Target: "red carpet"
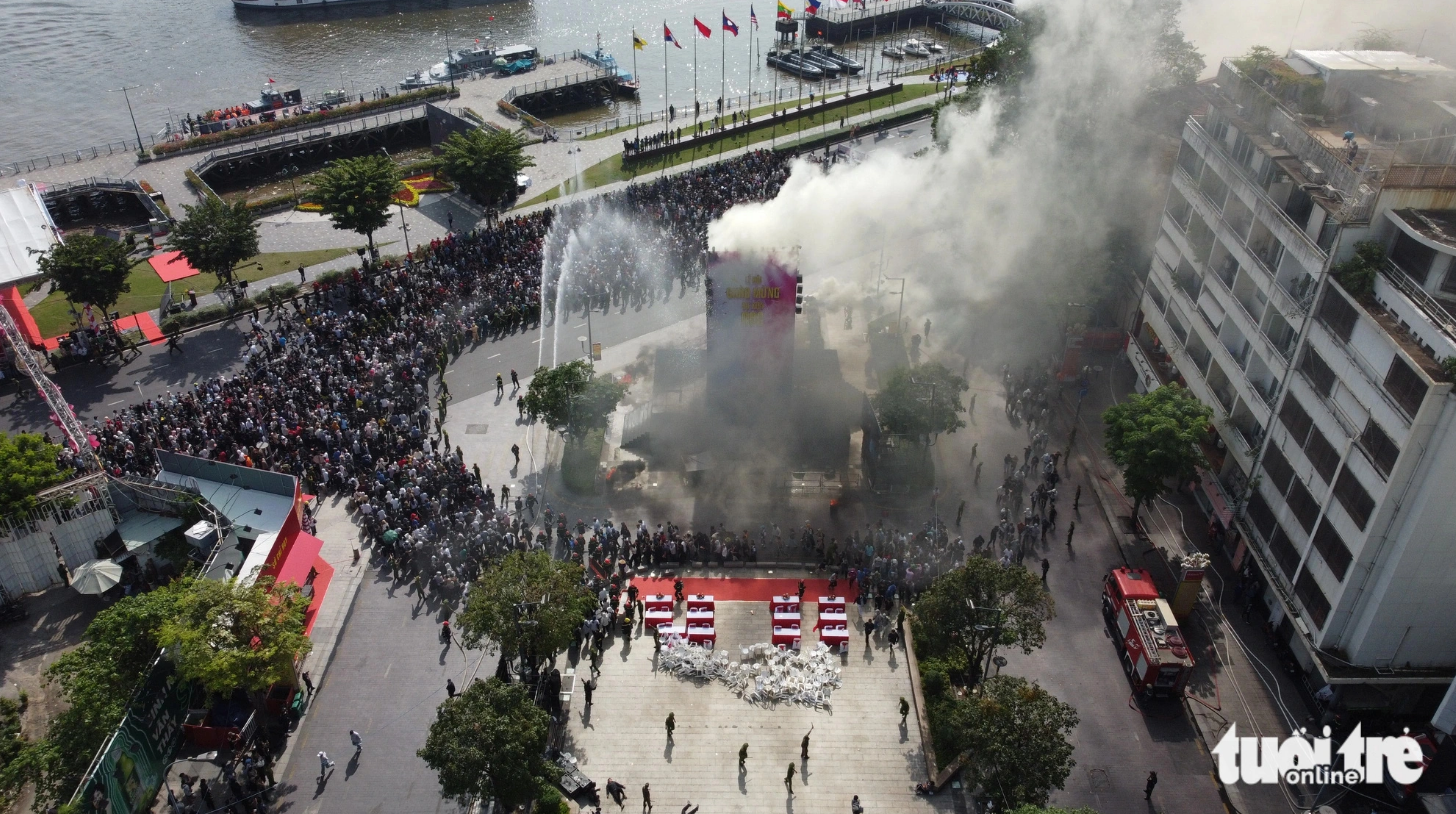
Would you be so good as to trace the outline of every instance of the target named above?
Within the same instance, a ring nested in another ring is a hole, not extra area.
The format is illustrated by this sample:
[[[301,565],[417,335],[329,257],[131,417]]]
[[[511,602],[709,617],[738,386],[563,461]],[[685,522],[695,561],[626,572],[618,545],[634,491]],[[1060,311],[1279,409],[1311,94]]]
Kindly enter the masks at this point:
[[[166,338],[148,312],[141,312],[137,314],[117,319],[114,323],[118,330],[124,333],[131,331],[140,331],[145,341],[151,344],[163,342]],[[45,340],[43,344],[47,350],[56,350],[59,346],[60,335]]]
[[[716,601],[770,601],[774,595],[796,595],[799,580],[780,578],[685,578],[684,583],[684,594],[704,594],[713,596]],[[672,595],[674,580],[664,579],[634,578],[631,582],[645,595],[659,593]],[[828,595],[828,579],[809,579],[804,581],[806,587],[805,602],[816,602],[819,596]],[[835,591],[852,599],[855,593],[846,581],[841,580]]]
[[[176,281],[200,274],[200,271],[191,266],[178,250],[155,255],[148,259],[149,264],[164,282],[171,282]]]

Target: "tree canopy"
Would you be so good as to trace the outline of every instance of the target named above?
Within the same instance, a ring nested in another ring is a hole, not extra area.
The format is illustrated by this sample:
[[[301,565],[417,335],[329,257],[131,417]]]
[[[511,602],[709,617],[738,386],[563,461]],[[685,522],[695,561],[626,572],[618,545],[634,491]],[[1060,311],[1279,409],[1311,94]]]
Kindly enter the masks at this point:
[[[541,782],[554,782],[560,771],[544,759],[549,727],[549,715],[533,703],[524,687],[493,678],[473,681],[463,692],[438,706],[436,720],[431,724],[425,744],[417,753],[438,775],[442,795],[464,803],[494,796],[506,810],[511,811],[531,800]]]
[[[1103,412],[1105,450],[1122,471],[1125,492],[1135,500],[1133,514],[1135,519],[1143,503],[1154,500],[1165,492],[1170,478],[1181,482],[1193,480],[1197,468],[1208,464],[1198,443],[1207,439],[1211,411],[1188,391],[1175,384],[1168,384],[1142,395],[1133,395]]]
[[[1187,40],[1181,28],[1178,17],[1183,5],[1182,0],[1142,0],[1151,4],[1150,12],[1158,27],[1152,43],[1151,56],[1154,62],[1154,72],[1150,87],[1155,90],[1170,87],[1190,86],[1196,83],[1205,66],[1203,55]]]
[[[206,197],[201,204],[184,206],[186,217],[175,225],[168,244],[180,252],[192,266],[202,272],[214,274],[220,282],[229,283],[233,280],[235,266],[259,253],[258,230],[253,215],[242,201],[230,204],[219,198]]]
[[[999,800],[1001,809],[1012,809],[1024,804],[1045,806],[1052,788],[1062,788],[1075,763],[1071,756],[1074,748],[1067,738],[1080,721],[1075,709],[1033,683],[1017,676],[999,675],[985,681],[976,694],[955,705],[953,715],[959,750],[968,753],[967,769],[969,786],[981,786]]]
[[[68,706],[51,720],[46,735],[28,744],[16,760],[16,775],[35,781],[38,808],[67,800],[98,749],[121,721],[134,690],[158,655],[157,631],[174,613],[190,582],[183,580],[150,592],[125,597],[99,612],[83,633],[80,645],[60,656],[46,671],[46,681],[57,685]]]
[[[535,165],[534,160],[524,152],[525,141],[520,135],[504,130],[490,130],[482,128],[452,134],[441,147],[440,161],[443,172],[464,191],[483,202],[493,205],[513,199],[517,193],[517,175],[524,169]]]
[[[118,301],[121,295],[130,291],[129,278],[132,265],[126,245],[106,237],[84,234],[75,234],[52,246],[40,257],[38,264],[40,271],[74,304],[92,304],[107,312]]]
[[[41,435],[24,433],[12,436],[0,431],[0,516],[31,508],[36,504],[35,494],[65,481],[68,475],[57,467],[57,456],[61,450],[59,446],[47,443]]]
[[[550,368],[542,366],[535,371],[524,398],[525,413],[533,420],[542,420],[552,430],[574,437],[581,437],[591,430],[605,428],[610,416],[627,392],[627,386],[609,377],[593,378],[594,368],[590,362],[579,359]]]
[[[532,665],[568,648],[577,627],[594,607],[595,599],[582,582],[584,569],[578,564],[553,560],[546,552],[512,552],[486,569],[469,589],[464,608],[456,621],[464,646],[475,648],[488,639],[497,643],[507,658],[523,653]]]
[[[956,651],[958,657],[946,660],[975,679],[974,670],[979,665],[984,667],[991,651],[998,647],[1018,647],[1026,654],[1042,646],[1045,640],[1044,623],[1055,615],[1055,602],[1035,574],[1021,567],[1005,567],[993,560],[979,556],[969,558],[966,564],[940,575],[917,601],[914,607],[916,646],[923,658],[944,658],[947,650]]]
[[[896,368],[872,400],[882,428],[891,434],[923,438],[939,432],[952,433],[966,425],[959,415],[966,411],[960,395],[969,389],[968,383],[938,363],[930,362],[907,368]]]
[[[1365,301],[1373,296],[1374,283],[1379,270],[1385,261],[1385,250],[1383,244],[1378,241],[1368,240],[1357,242],[1354,247],[1354,254],[1348,259],[1333,265],[1332,271],[1335,278],[1344,289],[1355,299]]]
[[[388,224],[393,197],[400,187],[398,168],[389,157],[381,155],[367,155],[355,158],[336,159],[328,164],[317,176],[312,196],[332,222],[335,229],[350,230],[366,236],[372,254],[374,248],[373,233]]]
[[[275,683],[295,681],[294,661],[309,651],[311,644],[304,632],[304,614],[310,602],[293,583],[276,584],[265,576],[247,587],[236,581],[188,579],[174,615],[164,623],[158,634],[159,642],[168,649],[181,677],[199,682],[210,691],[227,693],[238,687],[256,693]]]

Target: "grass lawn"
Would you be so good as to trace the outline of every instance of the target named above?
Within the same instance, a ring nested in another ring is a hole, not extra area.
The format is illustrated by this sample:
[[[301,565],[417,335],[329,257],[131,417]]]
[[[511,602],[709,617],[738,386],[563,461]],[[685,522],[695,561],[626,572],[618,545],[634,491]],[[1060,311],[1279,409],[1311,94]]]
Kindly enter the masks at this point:
[[[829,132],[839,132],[838,121],[841,117],[850,118],[888,107],[892,104],[934,95],[936,91],[934,84],[909,85],[891,97],[883,97],[857,102],[848,106],[785,122],[776,126],[699,144],[665,156],[651,163],[639,163],[624,169],[621,155],[614,155],[586,169],[583,173],[583,190],[649,175],[680,164],[701,160],[714,161],[720,151],[724,152],[769,141],[794,140],[802,134],[806,138],[818,136],[826,126]],[[556,199],[563,194],[563,185],[559,184],[516,207],[526,207]],[[573,187],[566,194],[581,191]]]
[[[792,109],[800,104],[800,100],[796,98],[775,104],[769,104],[750,109],[749,114],[752,118],[767,115],[772,112]],[[638,125],[632,124],[596,133],[583,137],[578,140],[592,140],[636,129]],[[833,98],[844,95],[844,91],[838,91],[828,94],[816,95],[815,100]],[[643,126],[649,128],[649,132],[657,132],[651,128],[655,125],[660,125],[660,121],[655,122],[644,122]],[[707,115],[706,120],[711,121],[712,115]],[[729,111],[729,118],[734,111]],[[806,102],[807,97],[803,97]]]
[[[295,270],[299,265],[310,266],[354,253],[350,248],[337,248],[294,252],[262,253],[238,265],[235,278],[252,282]],[[157,308],[166,286],[145,260],[133,265],[129,279],[131,291],[123,295],[112,309],[124,316]],[[54,292],[30,310],[43,337],[57,336],[70,330],[74,326],[65,297],[58,292]],[[188,286],[203,293],[216,289],[217,281],[212,275],[204,274],[181,281],[173,287],[174,298],[181,298]]]

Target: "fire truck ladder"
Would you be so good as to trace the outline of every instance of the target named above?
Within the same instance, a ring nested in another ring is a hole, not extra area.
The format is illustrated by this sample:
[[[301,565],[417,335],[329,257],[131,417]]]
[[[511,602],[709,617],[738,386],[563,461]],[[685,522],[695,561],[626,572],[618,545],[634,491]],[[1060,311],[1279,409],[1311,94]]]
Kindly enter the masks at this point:
[[[53,418],[58,424],[67,441],[84,463],[88,473],[100,472],[102,468],[100,459],[90,445],[86,431],[74,415],[60,389],[44,372],[35,352],[29,347],[9,313],[4,308],[0,308],[0,328],[18,363],[29,377],[51,410]]]

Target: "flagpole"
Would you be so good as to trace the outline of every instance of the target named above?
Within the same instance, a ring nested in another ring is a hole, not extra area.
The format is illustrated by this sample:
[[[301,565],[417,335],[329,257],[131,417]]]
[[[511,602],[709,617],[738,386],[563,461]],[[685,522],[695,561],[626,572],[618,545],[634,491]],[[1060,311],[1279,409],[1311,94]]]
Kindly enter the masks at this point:
[[[663,39],[664,61],[664,143],[670,142],[670,121],[668,115],[669,106],[668,61],[667,39],[665,35],[668,30],[665,20],[663,27],[664,33]],[[663,158],[663,177],[665,177],[667,165],[665,152]]]
[[[638,83],[637,101],[636,110],[636,125],[635,138],[640,139],[641,98],[640,77],[638,73],[636,55],[638,39],[633,28],[632,36],[633,80]]]
[[[754,62],[754,52],[756,44],[757,34],[757,28],[754,24],[748,43],[748,52],[749,56],[748,67],[748,88],[745,115],[746,120],[751,121],[751,113],[753,101],[753,82],[755,65]]]
[[[701,33],[698,29],[696,17],[694,20],[694,27],[695,31],[694,44],[694,91],[695,123],[699,107],[698,84],[698,60],[697,53],[698,47],[698,42],[701,38]]]
[[[720,131],[721,129],[721,116],[727,112],[728,102],[726,95],[726,39],[728,31],[720,31],[720,99],[722,106],[720,113]],[[726,9],[721,9],[719,15],[726,20]],[[720,137],[720,161],[723,153],[722,141]]]

